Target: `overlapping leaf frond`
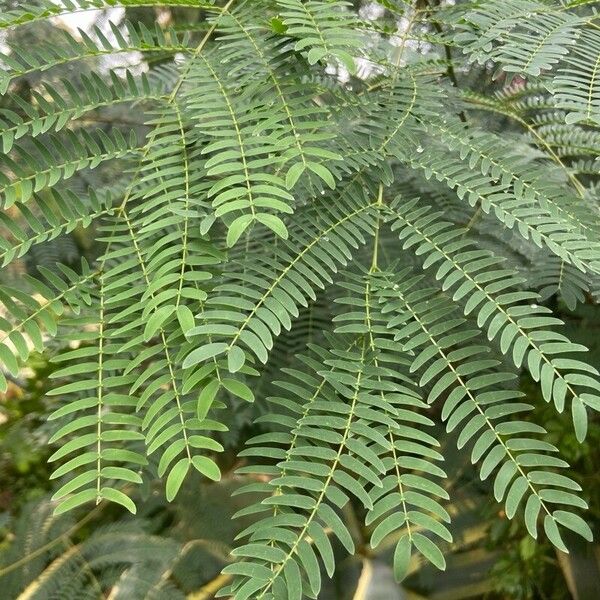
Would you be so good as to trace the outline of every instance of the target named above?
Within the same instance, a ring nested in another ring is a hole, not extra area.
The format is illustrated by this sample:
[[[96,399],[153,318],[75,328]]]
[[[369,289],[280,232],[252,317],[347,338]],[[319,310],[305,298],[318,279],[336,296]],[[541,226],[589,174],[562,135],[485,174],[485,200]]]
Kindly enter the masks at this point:
[[[19,218],[12,218],[3,213],[0,216],[0,221],[10,234],[0,240],[1,251],[0,258],[3,267],[27,254],[33,246],[47,242],[67,233],[78,227],[87,227],[94,221],[109,214],[112,210],[117,190],[106,190],[97,195],[91,187],[86,195],[79,195],[68,189],[60,192],[53,188],[49,193],[48,198],[35,194],[28,204],[15,203],[14,207],[18,212]]]
[[[247,509],[252,513],[268,513],[239,536],[248,538],[248,542],[233,551],[244,561],[226,568],[225,572],[237,575],[237,580],[227,592],[238,598],[270,598],[282,593],[294,598],[303,590],[309,597],[317,597],[320,589],[319,559],[330,576],[334,568],[332,545],[323,529],[330,529],[348,552],[354,551],[354,540],[339,511],[349,502],[349,495],[356,497],[368,511],[367,524],[375,524],[370,541],[374,548],[385,538],[400,530],[395,559],[396,576],[404,578],[412,551],[416,550],[443,569],[443,556],[430,534],[451,542],[451,535],[441,521],[450,517],[434,497],[446,497],[444,490],[429,478],[446,476],[435,463],[443,457],[434,449],[438,444],[432,436],[419,429],[433,423],[417,411],[426,407],[413,384],[398,368],[398,356],[372,292],[371,274],[352,278],[341,287],[349,296],[338,300],[351,310],[336,317],[338,325],[334,336],[328,336],[332,349],[313,348],[313,355],[301,358],[296,368],[285,371],[291,378],[278,384],[284,395],[272,398],[273,412],[258,419],[275,429],[251,440],[242,455],[272,460],[267,464],[244,467],[241,472],[268,475],[269,483],[250,485],[241,492],[263,492],[266,496],[260,503]]]
[[[504,71],[527,75],[538,76],[543,71],[553,68],[569,51],[570,47],[577,43],[583,19],[574,13],[564,11],[554,10],[545,2],[526,0],[510,0],[501,3],[489,1],[483,3],[465,16],[467,31],[457,35],[457,40],[464,46],[464,51],[480,62],[491,60],[500,65]]]
[[[163,31],[160,27],[150,30],[142,24],[136,26],[126,22],[124,29],[111,23],[112,40],[108,39],[98,27],[93,28],[93,37],[79,29],[79,39],[64,31],[62,33],[64,40],[61,44],[43,42],[34,50],[21,47],[11,48],[10,54],[2,54],[0,58],[6,66],[0,77],[0,93],[5,94],[14,79],[36,72],[43,71],[78,60],[133,51],[167,54],[180,52],[186,54],[190,52],[189,36],[179,34],[175,31]]]
[[[40,278],[35,278],[25,274],[24,280],[28,288],[5,285],[0,287],[0,297],[5,313],[0,320],[2,332],[0,339],[0,350],[2,363],[7,372],[16,377],[20,371],[19,361],[26,361],[33,348],[41,352],[44,348],[44,332],[56,335],[58,318],[67,309],[76,313],[80,312],[83,306],[91,302],[90,296],[93,280],[97,273],[83,260],[80,274],[61,264],[59,274],[40,266]],[[5,390],[7,384],[4,373],[0,373],[0,386]]]
[[[539,255],[534,258],[532,267],[527,274],[531,279],[531,288],[539,290],[541,301],[545,301],[555,295],[563,301],[570,310],[574,310],[577,305],[585,302],[586,296],[590,291],[590,283],[580,271],[557,257],[545,257],[540,261]]]
[[[559,534],[558,524],[574,530],[591,540],[592,532],[581,518],[570,510],[571,506],[586,508],[586,503],[572,491],[579,492],[580,486],[565,475],[555,473],[550,469],[569,467],[566,462],[550,454],[559,451],[553,445],[531,436],[547,434],[543,427],[521,420],[506,419],[531,410],[532,406],[521,401],[525,394],[506,385],[515,378],[515,373],[498,371],[499,361],[488,357],[490,348],[477,342],[478,331],[463,327],[465,321],[454,308],[452,300],[431,289],[414,289],[421,276],[406,277],[406,272],[393,279],[384,279],[382,297],[387,300],[383,312],[395,315],[387,324],[394,332],[394,340],[403,342],[403,350],[415,352],[415,358],[410,366],[411,372],[422,370],[419,386],[432,385],[427,402],[432,403],[441,397],[445,397],[442,415],[449,433],[460,426],[460,433],[457,441],[459,448],[474,440],[471,461],[480,465],[480,477],[485,480],[497,469],[494,481],[494,494],[497,501],[504,501],[507,518],[513,518],[523,502],[526,525],[531,535],[537,538],[537,522],[540,512],[544,518],[544,531],[557,547],[566,548]],[[562,505],[558,510],[552,511],[552,504]]]
[[[227,64],[234,64],[237,78],[241,72],[262,84],[252,90],[253,98],[268,109],[268,117],[259,119],[255,134],[277,130],[279,150],[285,161],[282,166],[286,172],[285,184],[288,190],[293,189],[301,176],[313,174],[322,179],[332,188],[336,185],[326,164],[330,161],[341,160],[341,156],[335,154],[328,150],[336,131],[330,124],[328,111],[314,102],[314,98],[320,91],[316,85],[310,85],[306,82],[299,86],[298,79],[289,73],[291,55],[288,41],[274,35],[265,35],[258,26],[248,26],[247,11],[241,10],[224,17],[220,29],[222,42],[227,54],[224,60]],[[300,64],[294,67],[299,72]]]
[[[598,107],[600,96],[598,77],[600,66],[600,38],[596,31],[585,31],[567,58],[565,67],[559,70],[552,83],[552,89],[558,108],[568,111],[564,121],[571,123],[585,122],[600,125]]]
[[[557,409],[563,412],[567,398],[571,403],[573,422],[578,438],[582,441],[587,431],[587,406],[598,411],[598,382],[596,369],[582,361],[567,357],[574,352],[586,352],[586,348],[569,340],[553,330],[554,326],[563,324],[547,308],[537,304],[537,293],[522,289],[523,280],[514,270],[503,268],[503,259],[486,250],[478,249],[464,231],[441,219],[439,214],[413,200],[409,202],[396,201],[392,229],[399,230],[404,249],[415,247],[415,252],[424,257],[423,268],[436,268],[435,277],[444,291],[454,289],[452,300],[464,302],[464,313],[477,315],[477,326],[487,331],[488,340],[499,339],[501,352],[511,356],[516,366],[526,365],[533,378],[541,383],[543,395],[547,402],[553,401]]]
[[[24,101],[20,96],[7,94],[5,98],[9,105],[13,105],[25,113],[25,118],[13,110],[5,109],[1,111],[2,121],[0,121],[2,145],[4,153],[9,153],[16,140],[24,137],[33,138],[50,131],[57,132],[67,126],[71,120],[76,119],[88,112],[116,104],[128,102],[160,100],[164,91],[164,82],[159,79],[150,79],[144,74],[138,79],[134,78],[128,70],[125,81],[111,70],[110,75],[110,84],[95,73],[81,76],[80,82],[62,81],[60,86],[45,84],[43,93],[32,90],[34,106]],[[51,96],[51,101],[47,100],[46,95]]]
[[[347,8],[351,5],[347,2],[336,0],[329,2],[314,0],[303,2],[299,0],[277,0],[277,5],[281,10],[280,14],[286,29],[286,34],[297,39],[294,49],[298,51],[307,51],[307,60],[311,65],[323,60],[336,59],[341,63],[351,72],[355,71],[355,64],[354,55],[363,44],[356,32],[357,16]]]
[[[226,276],[228,281],[216,287],[214,294],[209,298],[202,316],[208,323],[188,332],[188,336],[196,336],[196,344],[201,346],[186,358],[185,365],[190,366],[226,354],[230,372],[236,372],[244,363],[247,357],[267,363],[268,352],[273,346],[273,335],[277,336],[282,329],[291,329],[291,319],[299,316],[298,306],[308,306],[308,300],[317,298],[314,291],[332,282],[330,274],[351,261],[353,249],[366,242],[365,236],[373,232],[377,198],[357,185],[352,185],[352,202],[341,198],[334,204],[324,200],[299,215],[299,222],[294,231],[294,241],[278,241],[271,256],[257,256]],[[210,344],[198,344],[208,333],[212,336]]]
[[[272,212],[293,213],[289,203],[293,198],[287,190],[283,178],[269,171],[281,164],[280,150],[286,149],[279,141],[277,131],[264,131],[261,122],[266,122],[270,115],[267,107],[258,99],[253,98],[249,91],[233,96],[231,84],[226,83],[217,71],[217,64],[212,57],[201,56],[195,62],[190,77],[192,87],[186,110],[197,115],[197,126],[203,134],[215,139],[202,150],[213,155],[206,162],[207,176],[219,176],[219,180],[212,186],[208,193],[212,200],[216,216],[230,215],[234,211],[244,211],[242,215],[237,217],[229,224],[228,245],[232,247],[251,224],[262,223],[284,238],[288,235],[284,222]],[[201,96],[196,95],[199,88],[205,90]],[[223,136],[224,127],[228,136]]]
[[[154,126],[142,166],[142,174],[128,202],[132,205],[130,235],[135,238],[143,257],[145,276],[150,284],[141,296],[144,319],[153,314],[157,324],[146,332],[145,337],[152,335],[160,324],[177,311],[188,319],[193,318],[186,302],[206,300],[206,294],[200,287],[213,276],[207,269],[220,261],[219,252],[192,224],[209,216],[208,203],[204,200],[207,190],[205,162],[195,138],[189,133],[189,126],[178,104],[174,102],[169,106],[149,113],[149,124]],[[168,220],[164,219],[165,210],[173,216]]]
[[[440,543],[452,541],[452,535],[444,523],[450,523],[450,516],[438,499],[447,500],[449,495],[434,479],[448,476],[435,462],[444,460],[438,450],[440,443],[422,428],[435,424],[418,410],[427,408],[409,375],[410,358],[392,336],[388,318],[381,312],[380,281],[390,277],[390,273],[380,273],[375,256],[368,273],[343,286],[351,292],[349,297],[339,299],[338,303],[348,305],[350,312],[337,316],[334,321],[343,323],[336,331],[364,335],[366,344],[374,354],[373,367],[381,371],[375,375],[380,386],[389,387],[390,395],[379,389],[380,403],[385,406],[386,399],[394,408],[392,414],[393,424],[384,424],[382,434],[389,442],[389,451],[382,457],[386,470],[381,487],[373,486],[370,492],[373,505],[365,520],[366,525],[377,523],[371,534],[370,545],[375,548],[389,536],[397,536],[393,562],[395,579],[400,582],[406,576],[413,554],[420,554],[440,569],[445,569],[445,557],[439,547]],[[383,376],[386,370],[391,371],[399,387],[392,389]],[[402,371],[398,371],[398,363],[404,367]]]
[[[67,0],[58,5],[51,0],[42,0],[34,4],[20,3],[20,7],[4,11],[0,20],[0,25],[2,29],[43,20],[63,14],[70,14],[97,9],[104,9],[116,7],[177,6],[210,9],[215,9],[214,0],[203,2],[196,0],[121,0],[117,1],[113,0]]]
[[[184,340],[179,323],[185,324],[186,332],[194,318],[192,312],[183,305],[168,304],[160,307],[160,277],[155,286],[150,278],[150,261],[144,252],[130,218],[124,209],[121,213],[123,224],[108,227],[110,248],[103,257],[110,296],[108,303],[111,314],[109,321],[111,325],[110,338],[115,340],[115,351],[132,353],[132,359],[122,364],[122,383],[128,386],[128,397],[135,398],[135,411],[146,409],[141,424],[149,455],[161,449],[158,471],[162,475],[167,474],[167,498],[174,498],[190,468],[194,467],[212,479],[217,479],[221,476],[214,460],[202,455],[201,450],[220,451],[223,446],[199,432],[223,429],[220,424],[196,417],[196,405],[185,395],[181,360],[176,350],[169,342],[176,340],[179,347]],[[185,296],[197,301],[206,297],[206,292],[196,286],[192,284]],[[185,288],[176,288],[168,292],[165,299],[170,302],[179,294],[183,298]],[[208,262],[219,263],[218,254],[210,254],[210,247],[207,252]],[[158,258],[169,265],[169,255]],[[177,324],[174,332],[168,323]]]
[[[99,274],[98,296],[92,303],[92,310],[83,312],[81,316],[62,321],[62,325],[73,329],[76,333],[66,336],[82,345],[58,356],[56,362],[68,364],[53,373],[53,377],[72,380],[52,388],[50,395],[59,397],[61,406],[49,416],[50,420],[60,419],[68,421],[50,437],[50,444],[63,439],[63,445],[48,459],[52,462],[70,457],[53,472],[52,478],[59,478],[66,474],[80,473],[66,481],[55,493],[53,499],[63,499],[56,509],[56,515],[92,500],[98,504],[103,498],[121,504],[134,513],[136,509],[131,499],[112,485],[105,486],[104,481],[141,483],[141,476],[129,466],[147,464],[143,455],[130,449],[114,449],[126,442],[145,440],[141,432],[141,419],[130,411],[132,399],[118,392],[126,378],[118,375],[120,359],[114,339],[107,339],[107,326],[108,316],[104,274]],[[86,330],[84,335],[78,334],[82,329]]]
[[[17,202],[26,203],[35,192],[55,186],[59,182],[70,178],[78,171],[84,169],[92,169],[105,161],[126,157],[137,149],[137,143],[133,130],[127,140],[117,129],[109,135],[98,129],[93,135],[85,131],[80,133],[66,132],[63,138],[50,134],[45,142],[31,140],[31,148],[17,147],[13,158],[6,155],[2,159],[4,173],[0,173],[0,196],[3,208],[9,208]],[[12,176],[7,175],[6,171],[12,172]]]
[[[539,167],[526,156],[512,157],[505,152],[509,144],[490,134],[465,130],[464,125],[433,121],[427,124],[427,129],[438,136],[455,155],[436,149],[434,144],[424,152],[418,152],[410,159],[413,166],[423,171],[427,178],[435,177],[457,191],[458,196],[466,199],[471,206],[477,206],[486,213],[491,213],[508,228],[514,228],[524,237],[540,247],[545,246],[558,256],[583,271],[596,272],[600,269],[600,248],[596,241],[598,223],[595,206],[585,204],[574,193],[570,194],[560,183],[548,178],[546,169]],[[468,159],[469,170],[462,169],[458,171],[455,166]]]

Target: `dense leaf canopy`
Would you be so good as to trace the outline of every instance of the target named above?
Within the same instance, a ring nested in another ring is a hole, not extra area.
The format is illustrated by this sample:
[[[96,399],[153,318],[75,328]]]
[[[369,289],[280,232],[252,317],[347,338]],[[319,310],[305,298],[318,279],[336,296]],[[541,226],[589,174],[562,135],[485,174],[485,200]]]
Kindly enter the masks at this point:
[[[167,500],[173,500],[192,472],[217,482],[234,415],[251,402],[256,431],[240,450],[237,474],[248,484],[236,491],[249,499],[237,516],[253,518],[240,535],[220,593],[238,600],[319,597],[322,565],[330,576],[337,565],[332,542],[356,552],[344,508],[355,504],[373,548],[392,539],[394,576],[402,581],[415,555],[444,570],[451,522],[439,422],[468,456],[509,519],[521,519],[533,538],[543,535],[564,552],[566,529],[592,540],[582,490],[535,417],[536,401],[519,386],[526,373],[583,444],[600,408],[600,377],[584,346],[567,335],[561,315],[596,302],[600,272],[599,156],[600,152],[600,29],[594,3],[578,0],[379,1],[360,6],[341,0],[230,0],[226,2],[122,0],[43,0],[2,12],[0,28],[13,32],[65,15],[110,8],[169,7],[202,9],[205,19],[182,25],[111,20],[37,44],[12,42],[1,57],[0,253],[3,271],[0,293],[0,386],[5,390],[34,350],[48,353],[53,363],[49,423],[56,514],[106,501],[136,512],[137,486],[161,477]],[[58,242],[85,228],[92,242],[76,260],[40,260]],[[99,124],[89,117],[120,106],[130,118]],[[109,62],[118,55],[139,57],[124,68]]]

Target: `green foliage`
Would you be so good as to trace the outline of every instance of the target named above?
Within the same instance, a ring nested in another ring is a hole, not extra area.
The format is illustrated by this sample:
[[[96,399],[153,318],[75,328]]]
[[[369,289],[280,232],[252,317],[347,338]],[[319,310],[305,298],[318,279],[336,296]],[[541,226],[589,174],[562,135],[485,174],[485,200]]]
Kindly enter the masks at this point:
[[[571,311],[595,308],[600,270],[600,221],[598,195],[600,36],[595,12],[584,2],[522,0],[445,3],[380,2],[381,11],[341,1],[264,0],[248,2],[73,1],[59,5],[45,0],[3,12],[0,26],[9,33],[0,81],[1,203],[0,386],[5,392],[36,349],[52,361],[43,432],[52,448],[53,519],[65,519],[80,506],[139,511],[150,485],[159,481],[168,502],[178,499],[191,479],[203,478],[209,491],[232,472],[241,480],[238,542],[222,575],[222,593],[238,600],[318,598],[345,554],[366,556],[387,550],[396,581],[405,580],[418,560],[444,570],[455,533],[450,470],[441,466],[453,441],[477,469],[484,489],[528,535],[567,553],[572,532],[591,542],[593,530],[582,516],[586,491],[571,473],[539,412],[542,398],[573,433],[572,444],[583,444],[600,411],[600,377],[587,348],[570,334]],[[184,551],[176,542],[128,530],[107,530],[85,539],[78,551],[95,574],[127,565],[122,591],[141,573],[149,591]],[[110,22],[31,47],[10,36],[59,15],[106,7],[203,8],[200,20],[181,24]],[[68,581],[72,562],[64,560],[38,576],[28,597],[49,597],[57,580]],[[64,239],[72,240],[82,260],[48,265],[37,258]],[[132,52],[143,68],[130,62],[125,70],[102,61]],[[518,385],[528,376],[538,385],[539,395]],[[180,597],[182,591],[164,587],[162,597]],[[141,553],[140,565],[129,564],[128,553]],[[108,574],[89,595],[107,589]],[[85,64],[78,76],[64,70]],[[449,439],[437,439],[443,423]]]

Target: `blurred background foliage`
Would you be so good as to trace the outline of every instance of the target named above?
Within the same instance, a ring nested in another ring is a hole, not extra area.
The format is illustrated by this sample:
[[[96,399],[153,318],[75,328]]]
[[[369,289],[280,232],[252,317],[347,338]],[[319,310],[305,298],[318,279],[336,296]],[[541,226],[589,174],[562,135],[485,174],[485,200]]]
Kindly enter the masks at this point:
[[[145,486],[138,516],[132,517],[114,506],[102,504],[86,512],[52,517],[48,435],[45,422],[49,402],[44,396],[52,366],[46,356],[33,352],[20,378],[11,378],[8,391],[0,396],[0,597],[4,600],[99,600],[209,600],[226,580],[219,572],[227,564],[236,533],[250,523],[251,516],[232,521],[232,515],[245,505],[231,492],[247,481],[232,472],[239,464],[236,455],[246,439],[258,433],[243,405],[232,416],[221,466],[228,474],[220,483],[202,484],[200,478],[188,480],[174,503],[167,503],[159,484]],[[394,547],[379,547],[376,553],[368,546],[368,534],[357,525],[353,532],[357,549],[356,557],[346,558],[339,547],[339,567],[332,581],[325,578],[322,600],[450,600],[479,599],[552,600],[600,598],[600,544],[589,545],[569,538],[570,555],[563,554],[546,543],[534,542],[518,520],[509,521],[494,503],[465,455],[459,455],[453,438],[446,438],[444,452],[454,500],[449,508],[455,542],[448,550],[448,569],[442,574],[430,566],[411,565],[411,574],[401,588],[394,581],[388,558]],[[0,39],[1,48],[59,38],[60,28],[89,30],[94,24],[102,29],[108,18],[186,30],[198,38],[206,28],[204,11],[187,7],[139,8],[90,11],[70,18],[56,18],[6,32]],[[559,419],[552,406],[543,402],[538,387],[523,374],[521,386],[537,408],[536,421],[545,423],[551,439],[572,467],[571,476],[583,485],[590,507],[600,507],[600,427],[592,423],[587,444],[578,445],[568,419]],[[0,276],[5,284],[42,264],[51,269],[56,262],[77,266],[81,257],[94,258],[93,232],[79,227],[43,245],[43,254],[32,249],[26,260],[15,260]],[[59,87],[61,81],[90,68],[125,67],[133,72],[160,72],[160,65],[173,57],[133,54],[98,58],[91,64],[80,61],[20,79],[15,94],[28,101],[46,80]],[[600,326],[592,297],[573,311],[552,296],[548,299],[567,323],[567,337],[590,348],[592,365],[600,358]],[[139,127],[141,137],[145,127],[132,107],[118,105],[89,112],[75,123],[108,131],[122,125]],[[501,92],[506,83],[481,66],[453,74],[459,87],[463,81],[472,89]],[[115,165],[108,162],[96,169],[80,172],[69,182],[73,191],[111,186]],[[505,132],[516,125],[508,117],[481,111],[487,128]],[[0,99],[0,110],[20,110],[9,96]],[[600,514],[589,511],[587,520],[597,532]],[[19,2],[0,0],[0,12],[14,8]],[[371,9],[373,2],[358,0],[353,3],[363,10]],[[391,19],[385,26],[395,29],[399,25]],[[281,349],[289,356],[300,348]]]

